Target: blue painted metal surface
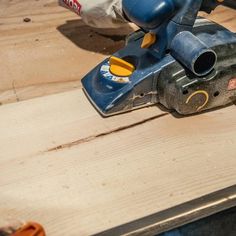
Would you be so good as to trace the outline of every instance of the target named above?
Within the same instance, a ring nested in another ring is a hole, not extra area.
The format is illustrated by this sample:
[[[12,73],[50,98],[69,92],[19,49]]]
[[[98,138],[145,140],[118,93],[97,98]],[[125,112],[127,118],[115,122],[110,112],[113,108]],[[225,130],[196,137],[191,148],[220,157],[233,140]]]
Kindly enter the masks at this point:
[[[188,69],[192,71],[198,76],[203,76],[209,73],[214,67],[217,61],[217,56],[215,52],[201,40],[188,31],[183,31],[176,35],[171,44],[171,53],[173,57],[179,61],[181,61]],[[206,38],[204,41],[210,40]],[[206,58],[208,61],[208,63],[206,63]]]
[[[158,103],[159,102],[169,109],[174,109],[181,114],[192,114],[204,109],[209,109],[228,104],[236,97],[236,90],[227,91],[227,86],[231,78],[236,76],[236,72],[233,66],[236,59],[236,38],[235,34],[220,26],[201,19],[194,25],[199,10],[212,10],[220,3],[218,1],[204,0],[122,0],[124,12],[129,19],[145,30],[131,36],[127,46],[113,55],[129,62],[135,66],[135,70],[131,76],[125,78],[113,75],[109,69],[109,59],[106,59],[95,68],[82,79],[82,84],[85,92],[90,100],[102,115],[107,116]],[[157,40],[153,45],[146,49],[140,47],[144,36],[147,31],[157,35]],[[206,101],[190,99],[188,93],[193,93],[197,90],[204,90]],[[217,94],[220,92],[222,96],[214,96],[211,94]],[[232,57],[232,60],[224,59]],[[219,77],[223,75],[223,80]],[[181,82],[180,78],[184,78]]]
[[[168,49],[173,39],[179,32],[186,31],[192,31],[192,29],[198,13],[202,6],[202,0],[138,0],[123,0],[122,3],[124,12],[129,19],[136,24],[142,28],[150,31],[158,35],[160,39],[152,46],[151,50],[155,51],[159,56],[160,59],[165,53],[166,49]],[[220,3],[218,1],[208,1],[212,10]]]

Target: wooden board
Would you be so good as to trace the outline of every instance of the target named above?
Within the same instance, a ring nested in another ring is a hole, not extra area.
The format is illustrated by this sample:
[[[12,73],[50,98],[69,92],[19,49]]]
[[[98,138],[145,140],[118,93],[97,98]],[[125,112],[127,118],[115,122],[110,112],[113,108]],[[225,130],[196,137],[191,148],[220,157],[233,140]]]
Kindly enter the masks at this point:
[[[154,106],[122,115],[104,119],[98,114],[87,100],[81,90],[63,93],[3,106],[0,109],[0,129],[2,134],[0,138],[0,187],[1,191],[0,202],[0,215],[8,218],[22,220],[34,220],[43,224],[49,235],[89,235],[104,232],[105,235],[118,235],[122,233],[151,235],[223,209],[236,204],[236,160],[235,156],[236,134],[235,105],[220,110],[186,118],[177,118],[172,114],[164,112]]]
[[[106,57],[124,46],[124,39],[133,29],[129,26],[120,30],[105,30],[93,29],[83,24],[79,17],[75,14],[63,8],[58,6],[57,1],[53,0],[42,1],[20,0],[0,0],[0,55],[1,59],[0,68],[1,73],[0,94],[0,103],[7,103],[22,100],[37,96],[69,90],[80,87],[80,80],[85,74]],[[31,19],[29,23],[24,22],[25,17]]]
[[[128,234],[137,235],[152,235],[236,205],[236,163],[235,154],[236,134],[235,105],[220,110],[191,117],[181,118],[162,110],[155,106],[122,115],[104,119],[93,108],[80,89],[80,78],[95,65],[103,59],[124,45],[124,37],[134,26],[123,29],[121,37],[112,31],[108,37],[107,32],[95,31],[83,25],[76,15],[57,6],[54,0],[40,1],[0,0],[0,69],[1,73],[0,96],[0,103],[18,102],[0,107],[0,188],[0,220],[38,221],[45,227],[48,235],[89,235],[93,234],[112,235]],[[236,31],[235,11],[220,7],[210,18]],[[23,101],[23,100],[48,94],[54,95]],[[74,89],[74,91],[58,94],[53,93]],[[27,23],[23,21],[27,16],[32,20]]]
[[[84,25],[77,15],[66,10],[58,6],[55,0],[34,1],[28,0],[0,0],[0,67],[1,74],[0,93],[0,104],[19,101],[35,97],[71,90],[81,87],[80,83],[80,79],[97,64],[105,58],[122,47],[124,43],[125,36],[133,30],[134,26],[128,26],[124,29],[120,30],[96,30]],[[212,15],[201,14],[236,31],[235,11],[225,8],[219,8]],[[29,23],[24,22],[24,18],[31,18]]]

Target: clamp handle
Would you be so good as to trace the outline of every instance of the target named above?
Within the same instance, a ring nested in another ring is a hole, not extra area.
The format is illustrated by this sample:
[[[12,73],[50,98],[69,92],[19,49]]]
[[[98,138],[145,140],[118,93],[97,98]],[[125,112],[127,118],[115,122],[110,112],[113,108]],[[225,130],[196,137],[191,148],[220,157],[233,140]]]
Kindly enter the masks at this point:
[[[42,226],[39,224],[35,222],[28,222],[27,224],[22,227],[11,236],[46,236],[46,234]]]

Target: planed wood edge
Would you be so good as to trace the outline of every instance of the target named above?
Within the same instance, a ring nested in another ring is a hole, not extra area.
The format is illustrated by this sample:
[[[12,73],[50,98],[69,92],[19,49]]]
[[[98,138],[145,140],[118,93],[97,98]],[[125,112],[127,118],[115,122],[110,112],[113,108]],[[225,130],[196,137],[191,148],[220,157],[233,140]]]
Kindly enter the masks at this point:
[[[185,203],[154,214],[128,223],[99,233],[94,235],[99,236],[119,235],[140,236],[147,236],[159,234],[176,228],[181,226],[198,220],[222,211],[236,206],[236,185],[234,185],[229,187],[215,192],[201,197],[197,199]]]
[[[82,87],[81,85],[80,78],[79,80],[60,82],[40,84],[18,88],[13,87],[12,89],[3,91],[0,91],[0,105],[6,105],[6,104],[18,102],[32,99],[40,97],[44,97],[49,95],[67,92],[72,91],[76,89],[80,89]]]

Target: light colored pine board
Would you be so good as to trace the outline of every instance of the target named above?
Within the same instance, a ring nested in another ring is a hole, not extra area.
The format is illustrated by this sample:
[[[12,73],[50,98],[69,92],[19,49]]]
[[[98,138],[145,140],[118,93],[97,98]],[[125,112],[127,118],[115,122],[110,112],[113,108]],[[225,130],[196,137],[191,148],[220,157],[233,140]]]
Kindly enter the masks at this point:
[[[73,145],[73,142],[86,142],[91,139],[95,138],[100,135],[112,132],[137,124],[144,122],[147,120],[167,114],[156,107],[145,108],[132,113],[127,113],[120,116],[115,116],[108,119],[102,118],[97,112],[87,99],[84,93],[80,89],[74,91],[62,93],[22,102],[18,105],[15,103],[0,107],[0,130],[4,135],[0,136],[0,156],[2,161],[6,158],[7,160],[36,154],[39,152],[54,148],[63,144]],[[10,145],[15,148],[9,148]]]
[[[8,103],[69,90],[81,87],[80,79],[97,64],[112,53],[124,46],[124,36],[132,31],[133,26],[122,30],[95,30],[84,25],[78,16],[58,6],[55,0],[34,1],[28,0],[0,0],[0,69],[1,73],[0,77],[1,81],[0,86],[0,103],[4,104]],[[211,15],[203,15],[218,22],[236,31],[235,19],[236,15],[236,11],[225,8],[219,8]],[[23,22],[24,17],[29,17],[32,21],[28,23]],[[109,37],[105,35],[108,33],[116,37]],[[123,37],[118,36],[121,33]]]
[[[82,92],[79,90],[2,106],[0,110],[0,129],[2,134],[0,138],[0,188],[1,192],[0,201],[0,215],[17,220],[33,220],[38,221],[44,225],[49,235],[90,235],[114,228],[108,235],[114,235],[121,230],[128,232],[133,231],[134,223],[123,225],[144,217],[159,213],[158,221],[140,232],[149,235],[188,221],[210,214],[216,211],[236,204],[236,193],[235,188],[224,192],[218,198],[213,193],[236,184],[236,134],[235,105],[219,110],[190,117],[178,118],[159,110],[156,106],[105,119],[100,116],[89,103]],[[196,199],[206,195],[210,195],[203,198],[198,201]],[[135,224],[135,234],[139,232]],[[184,219],[183,215],[189,215]],[[137,225],[143,227],[141,223]]]
[[[235,205],[235,187],[217,194],[214,192],[235,184],[235,106],[199,116],[179,120],[154,107],[148,108],[123,115],[106,119],[101,118],[87,101],[81,91],[76,91],[9,105],[0,108],[0,129],[2,134],[0,140],[0,187],[2,194],[0,198],[0,215],[15,220],[35,220],[41,222],[46,228],[49,235],[86,235],[107,230],[108,235],[113,235],[118,232],[133,232],[149,235]],[[114,41],[105,36],[92,32],[73,14],[56,6],[55,1],[36,1],[2,0],[0,4],[0,48],[1,90],[0,99],[2,103],[17,101],[80,87],[79,79],[102,59],[123,45],[123,40]],[[236,28],[234,18],[236,13],[231,10],[220,9],[210,17],[235,31]],[[56,29],[61,25],[73,39],[82,38],[83,42],[87,41],[94,47],[90,51],[87,44],[76,45]],[[31,17],[32,23],[26,23],[22,21],[24,17]],[[210,195],[201,199],[196,198],[210,193]],[[157,218],[148,217],[154,212]],[[88,40],[88,33],[93,36]],[[134,220],[149,216],[139,221]]]
[[[235,17],[236,19],[236,14],[235,10],[230,8],[224,7],[219,7],[214,11],[210,14],[210,15],[206,13],[200,13],[200,15],[201,15],[212,20],[213,21],[217,22],[221,24],[225,27],[232,30],[232,31],[236,32],[236,24]]]
[[[33,98],[40,97],[52,94],[60,93],[68,91],[71,91],[76,89],[81,88],[81,84],[80,80],[74,80],[76,81],[59,82],[42,84],[38,84],[30,86],[28,86],[20,88],[15,88],[13,83],[13,89],[5,90],[7,91],[0,92],[0,105],[22,101],[27,100]]]

